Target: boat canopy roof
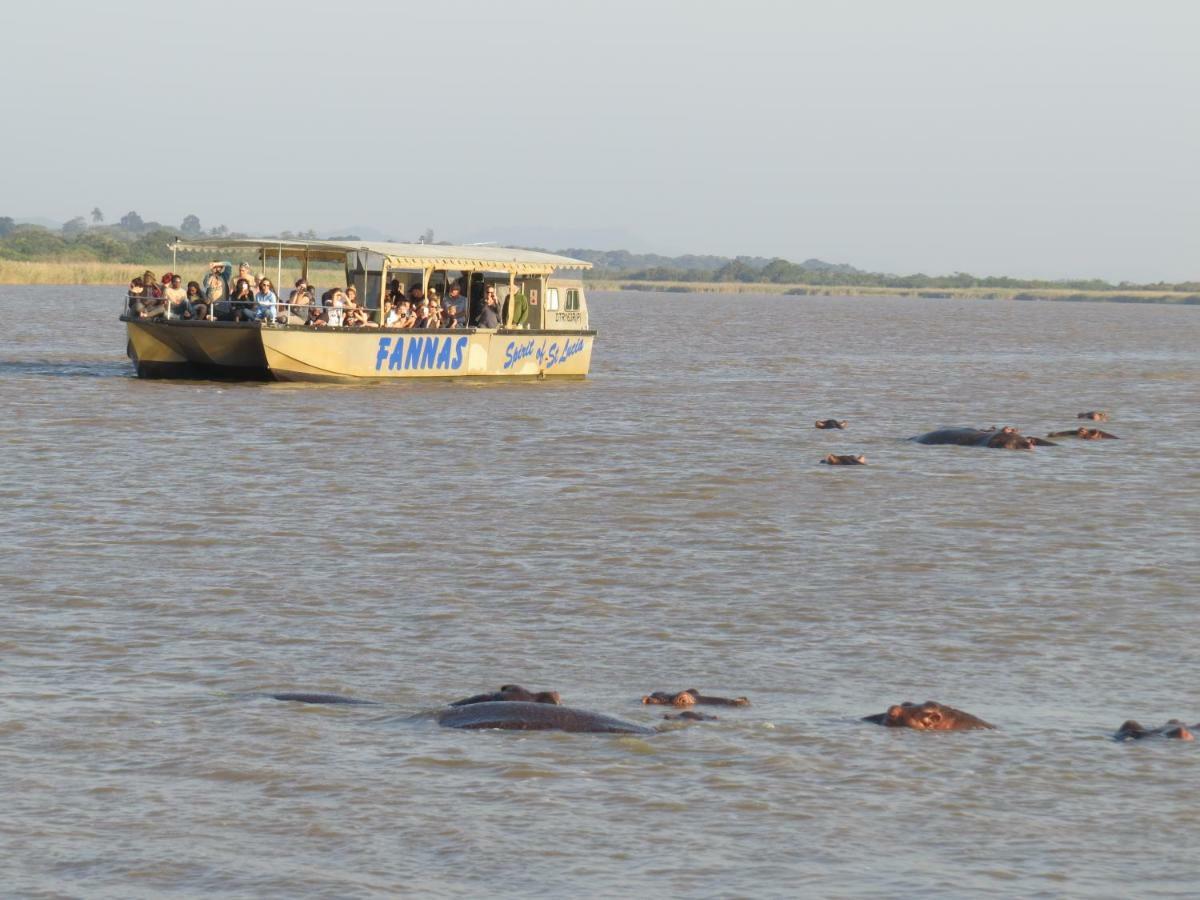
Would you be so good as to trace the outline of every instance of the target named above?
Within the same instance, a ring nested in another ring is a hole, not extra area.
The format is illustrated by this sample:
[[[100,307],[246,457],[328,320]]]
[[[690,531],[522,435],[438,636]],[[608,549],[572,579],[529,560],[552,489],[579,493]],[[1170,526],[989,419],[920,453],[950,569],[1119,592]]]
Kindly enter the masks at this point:
[[[500,271],[521,274],[548,274],[557,269],[588,269],[593,266],[589,262],[545,252],[494,246],[468,246],[439,244],[275,239],[271,238],[212,238],[176,239],[173,248],[179,251],[265,251],[272,256],[280,254],[282,258],[315,261],[341,261],[355,253],[372,253],[386,258],[388,267],[399,269],[441,269],[467,271]]]

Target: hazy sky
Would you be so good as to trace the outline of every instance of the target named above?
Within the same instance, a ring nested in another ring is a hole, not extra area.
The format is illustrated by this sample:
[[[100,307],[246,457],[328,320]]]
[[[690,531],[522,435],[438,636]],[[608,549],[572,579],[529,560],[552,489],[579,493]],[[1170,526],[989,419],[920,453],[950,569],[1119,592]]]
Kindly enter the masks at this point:
[[[1193,2],[784,2],[575,2],[438,0],[430,3],[75,2],[14,2],[0,4],[0,215],[70,218],[100,206],[111,221],[130,210],[175,226],[185,214],[253,233],[368,225],[405,240],[432,226],[438,238],[681,253],[814,257],[876,270],[1182,280],[1200,278],[1200,5]]]

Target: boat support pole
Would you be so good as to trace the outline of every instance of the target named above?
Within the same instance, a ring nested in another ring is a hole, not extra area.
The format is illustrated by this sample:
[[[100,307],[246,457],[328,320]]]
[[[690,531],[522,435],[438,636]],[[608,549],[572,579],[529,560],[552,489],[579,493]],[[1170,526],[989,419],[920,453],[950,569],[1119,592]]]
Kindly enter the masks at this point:
[[[276,305],[275,303],[276,317],[278,314],[279,296],[282,289],[281,285],[282,269],[282,244],[278,244],[277,269],[277,278],[274,287],[276,295]],[[285,315],[290,314],[290,307],[289,309]]]
[[[177,272],[177,241],[172,243],[172,267],[171,272],[173,276]],[[166,303],[165,318],[169,320],[171,317],[171,304],[169,298]]]
[[[506,300],[505,329],[512,329],[512,321],[515,309],[515,271],[510,269],[509,274],[509,286],[508,297]]]
[[[385,258],[382,264],[381,273],[381,284],[379,300],[378,321],[379,325],[384,326],[386,319],[385,309],[387,293],[388,260]]]

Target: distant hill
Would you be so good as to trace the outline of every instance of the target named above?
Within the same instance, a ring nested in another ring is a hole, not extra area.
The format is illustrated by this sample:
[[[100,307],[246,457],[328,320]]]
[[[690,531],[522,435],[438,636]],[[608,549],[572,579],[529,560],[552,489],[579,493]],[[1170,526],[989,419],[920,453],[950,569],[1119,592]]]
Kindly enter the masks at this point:
[[[801,263],[793,263],[783,259],[747,256],[727,257],[712,255],[686,255],[674,257],[646,253],[640,254],[622,250],[611,251],[572,247],[554,252],[591,262],[595,268],[596,277],[616,277],[651,280],[712,281],[775,281],[785,274],[793,277],[799,274],[853,277],[867,274],[849,264],[828,262],[812,257]]]

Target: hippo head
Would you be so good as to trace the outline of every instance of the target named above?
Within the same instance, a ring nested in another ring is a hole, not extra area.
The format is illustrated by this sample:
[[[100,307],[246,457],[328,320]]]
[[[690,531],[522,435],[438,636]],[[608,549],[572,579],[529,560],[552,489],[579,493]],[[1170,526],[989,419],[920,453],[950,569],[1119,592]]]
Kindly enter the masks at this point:
[[[1127,720],[1118,730],[1115,736],[1116,740],[1138,740],[1149,737],[1160,737],[1188,741],[1195,741],[1195,736],[1186,724],[1177,719],[1171,719],[1163,726],[1147,729],[1134,720]]]
[[[678,707],[689,707],[696,704],[696,690],[690,689],[673,694],[662,691],[656,691],[642,698],[642,703],[650,705],[668,705]]]
[[[499,692],[505,701],[518,701],[557,705],[561,705],[561,697],[558,691],[551,691],[531,692],[518,685],[502,685]]]
[[[888,727],[903,727],[919,730],[960,730],[976,728],[992,728],[989,724],[969,714],[933,701],[927,701],[921,704],[906,701],[901,704],[892,706],[881,716],[867,717],[871,720]]]
[[[1014,428],[1007,426],[997,431],[990,432],[985,442],[987,447],[1009,449],[1031,449],[1035,446],[1035,442],[1029,438],[1021,434]]]

